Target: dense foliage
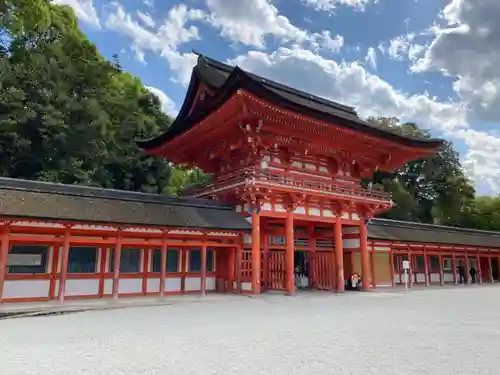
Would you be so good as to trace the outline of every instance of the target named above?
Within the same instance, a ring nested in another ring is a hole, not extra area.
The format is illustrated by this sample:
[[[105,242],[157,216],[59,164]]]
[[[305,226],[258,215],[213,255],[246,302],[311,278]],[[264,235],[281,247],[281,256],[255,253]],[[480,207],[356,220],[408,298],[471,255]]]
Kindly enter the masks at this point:
[[[197,171],[171,167],[167,161],[142,154],[135,145],[134,139],[154,136],[168,127],[172,121],[160,110],[159,99],[149,93],[138,79],[123,71],[116,57],[112,62],[105,60],[78,28],[77,20],[71,8],[52,4],[47,0],[0,0],[0,150],[0,176],[107,187],[127,190],[148,191],[177,195],[186,187],[207,181],[209,177]],[[484,197],[475,198],[474,188],[463,172],[458,155],[448,142],[445,148],[433,158],[411,162],[391,174],[376,173],[372,182],[380,188],[392,193],[396,206],[382,216],[397,219],[496,230],[500,230],[500,198]],[[416,137],[430,137],[415,124],[401,124],[394,118],[370,119],[376,126]]]
[[[411,161],[391,174],[383,173],[376,173],[372,182],[384,190],[392,193],[395,206],[392,210],[382,215],[388,218],[421,222],[460,226],[465,218],[471,211],[475,198],[475,189],[464,173],[458,154],[451,143],[446,142],[444,149],[433,157]],[[416,124],[410,123],[400,124],[396,118],[370,118],[371,122],[378,127],[416,138],[430,138],[429,133],[419,128]]]
[[[171,168],[167,161],[142,155],[134,143],[135,138],[153,136],[170,125],[170,119],[161,112],[159,100],[147,91],[139,80],[126,73],[122,72],[118,63],[106,61],[78,28],[75,16],[70,7],[53,5],[43,0],[32,1],[12,0],[2,6],[8,10],[0,19],[0,149],[0,174],[4,176],[68,183],[77,183],[131,190],[163,192],[167,187],[171,173]]]

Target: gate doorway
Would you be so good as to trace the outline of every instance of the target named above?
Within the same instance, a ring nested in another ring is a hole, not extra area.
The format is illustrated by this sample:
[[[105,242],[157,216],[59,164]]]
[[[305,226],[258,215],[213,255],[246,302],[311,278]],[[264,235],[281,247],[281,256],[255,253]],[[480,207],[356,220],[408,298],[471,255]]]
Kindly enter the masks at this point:
[[[492,276],[494,281],[500,281],[499,275],[499,271],[498,262],[497,258],[491,258],[491,260]]]
[[[304,251],[295,251],[294,256],[294,277],[295,285],[296,289],[301,290],[306,290],[311,288],[310,275],[310,263],[309,259],[310,257],[308,252]]]

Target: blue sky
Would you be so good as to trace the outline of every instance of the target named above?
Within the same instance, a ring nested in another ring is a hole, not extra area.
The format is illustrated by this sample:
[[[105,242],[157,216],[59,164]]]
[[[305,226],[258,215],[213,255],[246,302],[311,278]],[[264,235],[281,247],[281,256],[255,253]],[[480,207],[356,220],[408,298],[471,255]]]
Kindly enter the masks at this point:
[[[182,103],[195,56],[190,52],[194,49],[211,57],[237,64],[250,71],[333,100],[355,106],[361,115],[395,116],[405,121],[414,121],[430,130],[435,137],[443,137],[453,142],[470,177],[474,179],[479,194],[496,194],[500,192],[500,133],[497,125],[500,119],[500,43],[500,1],[494,0],[181,0],[54,0],[72,6],[80,19],[82,29],[106,57],[117,53],[125,70],[139,77],[162,101],[166,112],[174,115]]]

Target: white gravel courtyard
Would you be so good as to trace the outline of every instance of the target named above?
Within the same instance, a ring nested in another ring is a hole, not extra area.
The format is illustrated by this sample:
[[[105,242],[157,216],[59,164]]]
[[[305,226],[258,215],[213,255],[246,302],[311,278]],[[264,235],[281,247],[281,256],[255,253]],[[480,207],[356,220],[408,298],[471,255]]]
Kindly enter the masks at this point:
[[[128,374],[132,375],[237,374],[251,375],[264,374],[274,375],[295,374],[313,375],[374,374],[380,375],[403,374],[500,375],[500,286],[483,286],[413,291],[408,294],[375,292],[365,293],[350,292],[339,296],[327,293],[302,293],[294,297],[272,295],[256,298],[236,296],[219,296],[207,302],[184,303],[167,306],[73,313],[68,315],[0,320],[0,374],[11,375]]]

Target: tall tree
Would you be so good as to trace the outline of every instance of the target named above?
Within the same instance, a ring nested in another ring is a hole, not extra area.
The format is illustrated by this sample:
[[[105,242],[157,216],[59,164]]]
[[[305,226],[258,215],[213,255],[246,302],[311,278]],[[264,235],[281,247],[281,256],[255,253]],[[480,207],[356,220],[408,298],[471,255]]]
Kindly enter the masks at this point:
[[[495,231],[500,232],[500,197],[481,196],[476,198],[471,209],[462,217],[461,226],[466,227],[484,230]]]
[[[444,148],[433,157],[408,162],[401,168],[390,174],[377,173],[374,177],[374,183],[382,186],[384,190],[392,192],[395,206],[392,210],[382,215],[385,217],[404,220],[451,225],[460,225],[462,217],[470,211],[475,197],[475,189],[465,175],[458,154],[453,148],[451,143],[445,142]],[[370,118],[369,120],[376,126],[393,132],[420,139],[430,138],[430,134],[413,123],[400,124],[397,118]]]
[[[77,20],[71,7],[55,5],[46,0],[9,0],[1,4],[7,11],[0,18],[0,108],[0,174],[4,176],[69,183],[85,184],[130,190],[164,192],[169,184],[172,169],[168,161],[143,155],[133,141],[139,137],[151,137],[166,129],[172,121],[161,111],[159,99],[146,90],[137,78],[123,72],[117,58],[112,62],[106,61],[78,28]]]

